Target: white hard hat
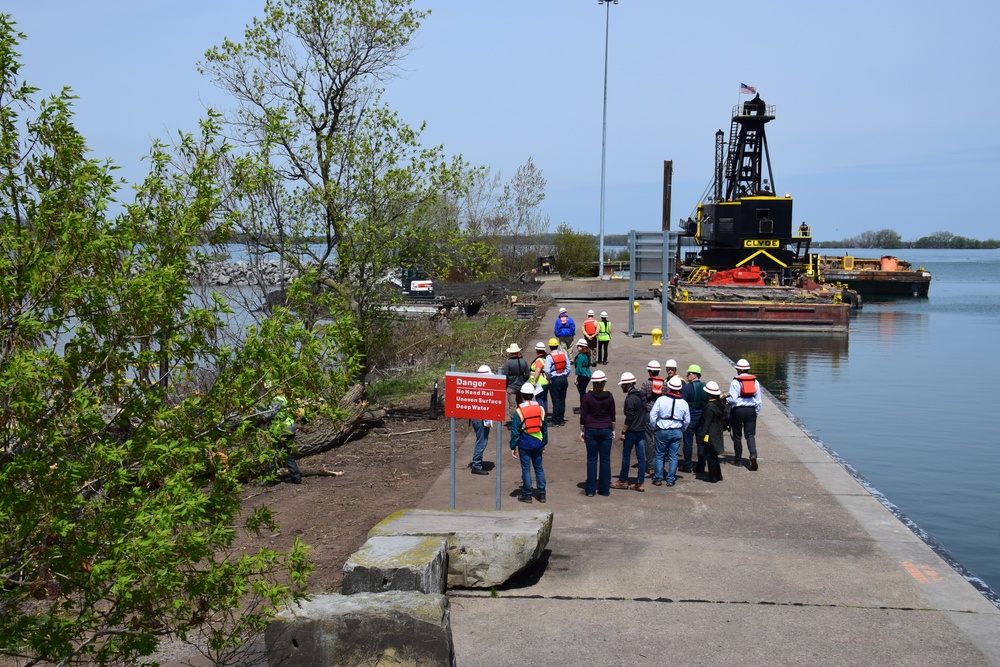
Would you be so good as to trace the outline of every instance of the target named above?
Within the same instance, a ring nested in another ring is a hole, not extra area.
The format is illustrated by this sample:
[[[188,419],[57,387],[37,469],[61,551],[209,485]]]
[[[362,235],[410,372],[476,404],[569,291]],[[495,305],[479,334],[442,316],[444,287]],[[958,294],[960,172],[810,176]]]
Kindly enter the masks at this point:
[[[680,391],[683,387],[683,382],[679,376],[674,376],[666,383],[669,390],[676,391]]]
[[[603,318],[607,318],[608,316],[608,315],[606,311],[602,311],[600,315],[602,319]]]
[[[519,353],[522,349],[515,343],[511,343],[509,347],[507,348],[506,352],[509,354]]]
[[[585,347],[589,348],[589,345],[585,339],[582,338],[577,341],[577,347]]]
[[[736,362],[735,367],[738,370],[749,370],[751,367],[749,362],[745,358],[741,358]]]
[[[709,381],[704,388],[705,393],[710,395],[717,396],[722,395],[718,384],[714,381]]]
[[[587,311],[587,315],[589,316],[593,316],[595,313],[595,311],[591,309]]]
[[[652,360],[647,364],[646,369],[652,371],[658,371],[661,369],[661,365],[659,361],[655,360]]]
[[[559,314],[563,314],[567,312],[566,308],[562,307],[558,310]]]
[[[636,382],[636,378],[631,372],[626,372],[621,375],[619,385],[634,383]]]
[[[531,396],[535,395],[536,391],[535,385],[529,382],[525,382],[520,389],[520,393],[526,395]]]
[[[481,365],[478,369],[477,372],[481,374],[491,374],[492,370],[490,366],[483,364],[485,365]]]
[[[606,381],[607,377],[604,371],[600,370],[596,370],[592,375],[591,380],[594,382],[601,382]]]
[[[541,341],[537,343],[535,347],[536,351],[547,351],[547,346]]]
[[[677,368],[677,362],[673,359],[669,359],[665,362],[664,367],[669,368]]]

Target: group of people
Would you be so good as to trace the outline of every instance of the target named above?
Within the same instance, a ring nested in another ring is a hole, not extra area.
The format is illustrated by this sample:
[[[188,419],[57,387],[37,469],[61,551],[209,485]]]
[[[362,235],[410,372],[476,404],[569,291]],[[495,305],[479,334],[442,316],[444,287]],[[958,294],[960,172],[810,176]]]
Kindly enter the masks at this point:
[[[617,413],[615,398],[607,388],[607,374],[595,366],[606,363],[611,333],[607,313],[602,311],[600,321],[594,320],[594,311],[589,309],[583,337],[575,341],[576,355],[569,356],[577,328],[565,308],[560,308],[551,340],[535,345],[536,358],[527,362],[516,343],[507,347],[508,359],[500,371],[507,379],[511,455],[520,461],[522,474],[520,502],[546,501],[546,484],[542,458],[550,427],[564,426],[569,377],[572,371],[580,397],[580,440],[586,446],[587,474],[584,490],[587,496],[610,495],[610,488],[644,491],[645,478],[650,475],[654,486],[674,486],[678,471],[706,475],[709,482],[723,481],[719,456],[725,450],[724,431],[731,431],[734,451],[731,464],[743,466],[743,442],[746,438],[750,470],[757,470],[756,420],[761,408],[760,386],[746,358],[735,363],[736,373],[725,394],[716,381],[702,382],[700,365],[690,364],[684,380],[678,373],[677,362],[670,358],[662,365],[655,359],[646,364],[647,377],[640,385],[634,373],[623,372],[618,383],[623,394],[622,463],[618,478],[612,481],[611,456]],[[488,474],[481,466],[491,424],[473,420],[476,440],[471,466],[472,474]],[[635,481],[628,480],[633,451],[638,462]],[[485,364],[478,369],[482,373],[492,372]]]

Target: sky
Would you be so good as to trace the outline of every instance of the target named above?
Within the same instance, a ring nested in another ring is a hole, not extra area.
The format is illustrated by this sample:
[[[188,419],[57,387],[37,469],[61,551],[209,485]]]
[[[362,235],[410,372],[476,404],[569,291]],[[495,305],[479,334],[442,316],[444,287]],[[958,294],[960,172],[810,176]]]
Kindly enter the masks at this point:
[[[386,83],[385,99],[414,127],[426,122],[422,140],[509,179],[530,157],[548,181],[542,212],[550,217],[552,232],[562,222],[581,232],[600,232],[606,28],[608,40],[604,234],[660,230],[664,160],[673,160],[671,226],[691,215],[712,179],[715,131],[728,129],[741,82],[754,87],[777,110],[767,134],[776,192],[794,197],[794,222],[809,222],[817,240],[840,240],[869,230],[894,229],[907,241],[942,230],[977,239],[1000,238],[1000,217],[990,195],[1000,183],[1000,133],[994,131],[1000,106],[1000,60],[994,46],[1000,3],[976,0],[812,3],[785,0],[678,2],[623,0],[613,6],[593,0],[540,0],[532,3],[488,0],[427,0],[413,5],[432,12],[416,35],[399,77]],[[205,51],[225,38],[241,39],[245,25],[262,12],[264,0],[8,0],[4,7],[28,39],[21,44],[22,76],[47,95],[69,85],[77,96],[77,125],[98,158],[112,158],[129,182],[143,175],[142,160],[153,140],[195,130],[207,107],[226,108],[232,102],[196,69]]]

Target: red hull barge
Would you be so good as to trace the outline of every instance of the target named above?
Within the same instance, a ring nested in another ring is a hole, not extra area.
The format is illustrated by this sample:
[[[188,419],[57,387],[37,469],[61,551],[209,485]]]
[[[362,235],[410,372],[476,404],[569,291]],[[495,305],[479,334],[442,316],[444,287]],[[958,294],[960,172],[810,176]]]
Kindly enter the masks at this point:
[[[830,303],[798,304],[769,301],[746,301],[736,302],[714,301],[677,301],[670,298],[668,302],[669,310],[694,329],[705,330],[756,330],[812,332],[826,331],[838,333],[847,332],[849,328],[850,306],[845,303],[836,304]]]

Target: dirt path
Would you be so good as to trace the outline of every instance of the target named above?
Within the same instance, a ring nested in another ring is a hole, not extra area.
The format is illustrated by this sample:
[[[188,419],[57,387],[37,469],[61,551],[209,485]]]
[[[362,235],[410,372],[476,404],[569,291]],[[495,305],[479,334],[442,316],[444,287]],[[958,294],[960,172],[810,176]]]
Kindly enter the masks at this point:
[[[295,536],[312,547],[310,555],[317,568],[307,586],[310,593],[339,592],[344,561],[366,541],[368,531],[377,523],[399,509],[415,507],[450,462],[449,420],[443,417],[431,421],[427,409],[411,404],[390,409],[386,421],[386,434],[372,433],[327,452],[299,460],[304,477],[301,485],[281,484],[266,488],[250,488],[244,497],[248,506],[264,502],[276,512],[280,533],[257,540],[252,544],[288,551]],[[467,421],[460,421],[457,431],[460,444],[470,430]],[[330,476],[323,473],[323,469],[344,472],[339,476]],[[425,407],[426,399],[418,401]]]

